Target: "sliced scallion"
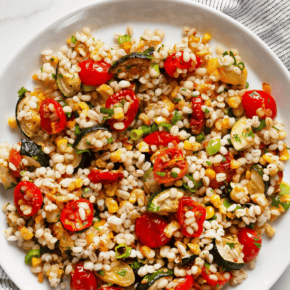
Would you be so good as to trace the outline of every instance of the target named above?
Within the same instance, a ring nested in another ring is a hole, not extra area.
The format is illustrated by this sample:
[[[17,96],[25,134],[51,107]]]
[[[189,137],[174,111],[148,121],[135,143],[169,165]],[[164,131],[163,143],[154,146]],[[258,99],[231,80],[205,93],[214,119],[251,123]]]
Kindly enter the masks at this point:
[[[124,259],[129,257],[132,251],[132,248],[127,246],[128,245],[122,244],[121,244],[115,247],[116,257],[118,259],[119,259],[123,258]],[[126,251],[121,255],[120,256],[117,250],[122,247],[125,247]]]
[[[109,108],[103,108],[103,106],[100,110],[100,113],[107,114],[111,116],[114,114],[114,110]]]
[[[137,140],[142,137],[143,133],[143,130],[141,129],[134,129],[136,130],[132,130],[130,133],[130,135],[131,139],[136,140]]]
[[[125,34],[126,35],[120,36],[118,38],[118,43],[121,44],[126,42],[130,42],[131,41],[131,37],[129,35]]]

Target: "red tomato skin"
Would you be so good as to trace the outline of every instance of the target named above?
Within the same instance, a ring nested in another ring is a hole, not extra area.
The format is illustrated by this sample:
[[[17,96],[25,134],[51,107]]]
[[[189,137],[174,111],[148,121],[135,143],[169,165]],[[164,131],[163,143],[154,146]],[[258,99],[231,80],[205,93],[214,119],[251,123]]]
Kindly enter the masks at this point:
[[[254,244],[260,244],[262,247],[262,237],[255,231],[246,227],[242,229],[241,229],[238,235],[238,239],[241,244],[244,245],[243,252],[244,256],[244,260],[247,264],[248,263],[255,259],[258,255],[260,251],[261,247],[259,248]]]
[[[178,283],[176,287],[175,286],[174,290],[190,290],[192,288],[194,281],[193,277],[190,275],[188,275],[188,277],[187,275],[183,281]]]
[[[277,114],[277,107],[276,102],[273,96],[272,97],[269,93],[259,90],[250,90],[252,91],[248,91],[243,95],[242,102],[243,107],[248,118],[252,118],[252,117],[257,115],[256,111],[260,108],[264,108],[266,110],[270,109],[272,113],[268,115],[273,119],[276,118]],[[260,118],[265,119],[267,116],[267,114]]]
[[[112,287],[103,287],[98,290],[123,290],[121,288],[114,286]]]
[[[184,235],[188,237],[198,237],[202,234],[203,230],[203,224],[205,220],[206,215],[206,211],[204,207],[199,203],[194,201],[189,197],[184,197],[180,199],[178,209],[178,221],[181,227],[181,230]],[[191,211],[196,212],[197,212],[201,215],[198,217],[196,217],[196,221],[198,225],[198,231],[194,232],[193,234],[189,234],[186,229],[185,220],[185,212],[184,210],[185,206],[190,207],[192,207]]]
[[[165,229],[168,224],[168,223],[165,219],[160,216],[156,214],[150,213],[146,213],[136,220],[135,228],[136,236],[137,234],[139,240],[145,245],[151,248],[156,248],[161,246],[164,245],[170,241],[170,238],[167,238],[164,232]]]
[[[202,131],[204,123],[205,117],[205,115],[201,108],[204,103],[204,102],[201,97],[192,97],[192,111],[193,109],[191,120],[191,124],[190,122],[191,128],[191,132],[194,134],[198,135]]]
[[[215,174],[222,173],[226,173],[226,180],[225,180],[228,184],[232,179],[233,175],[235,174],[235,170],[231,169],[230,167],[230,163],[232,159],[229,155],[228,153],[227,155],[225,155],[226,160],[225,161],[220,163],[220,165],[214,166],[213,165],[213,170],[217,173]],[[216,189],[226,184],[223,182],[218,182],[215,178],[210,181],[210,187]]]
[[[110,184],[114,182],[118,182],[122,180],[124,178],[124,174],[120,172],[111,172],[107,171],[103,172],[102,170],[94,169],[88,174],[88,178],[89,178],[91,182],[95,183]]]
[[[11,170],[11,172],[14,176],[18,178],[20,175],[20,174],[22,167],[21,163],[22,157],[20,154],[20,152],[15,150],[16,149],[11,149],[9,156],[9,162],[13,164],[16,168],[16,170]]]
[[[114,119],[110,119],[109,118],[108,123],[113,130],[116,131],[123,131],[128,128],[133,121],[138,111],[139,107],[139,102],[133,90],[123,90],[121,91],[116,93],[109,97],[107,101],[106,102],[106,108],[110,108],[115,104],[120,102],[120,101],[125,99],[128,94],[133,102],[131,103],[127,112],[125,115],[124,119],[125,120],[121,121],[126,126],[121,130],[114,128],[114,124],[118,122],[120,122]]]
[[[150,145],[161,145],[165,146],[169,144],[170,143],[179,143],[179,138],[178,136],[174,136],[169,133],[163,131],[161,132],[156,132],[152,133],[144,138],[143,141]]]
[[[70,286],[71,290],[96,290],[98,286],[98,281],[96,276],[91,271],[85,270],[83,264],[77,264],[75,267],[74,273],[71,273],[71,277]]]
[[[176,72],[176,68],[185,69],[190,69],[188,68],[192,67],[192,60],[185,62],[183,60],[183,51],[181,51],[181,56],[177,57],[176,58],[176,53],[173,53],[167,57],[164,63],[164,68],[166,72],[170,77],[174,77],[174,73]],[[195,69],[199,67],[201,64],[201,60],[200,58],[196,56],[196,62]]]
[[[91,203],[86,199],[78,199],[80,200],[72,201],[66,203],[65,208],[62,210],[61,215],[61,222],[64,227],[68,230],[72,232],[80,231],[85,229],[91,226],[93,221],[93,212],[94,214],[93,204]],[[81,220],[79,213],[79,210],[78,203],[83,202],[88,204],[89,206],[89,210],[84,210],[86,211],[86,220]],[[74,218],[72,222],[72,217]],[[87,211],[88,211],[90,212],[88,214]],[[78,224],[79,226],[76,225]]]
[[[184,157],[183,151],[181,149],[177,148],[166,148],[168,149],[163,149],[162,151],[157,157],[154,164],[153,169],[154,177],[156,181],[163,184],[164,183],[175,181],[182,178],[186,173],[188,168],[188,164]],[[172,177],[171,174],[171,169],[174,165],[174,167],[179,167],[181,171],[180,172],[176,178]],[[165,176],[161,176],[156,173],[159,172],[163,172],[166,168],[168,169]],[[165,162],[161,159],[164,155],[168,155],[169,157],[169,161]]]
[[[106,83],[111,79],[112,79],[114,75],[109,73],[109,69],[112,66],[104,61],[95,61],[91,59],[89,59],[78,64],[81,69],[79,73],[79,78],[80,76],[81,82],[85,85],[96,86],[101,85]],[[103,70],[101,72],[97,71],[99,70]]]
[[[41,207],[42,205],[43,199],[42,194],[39,188],[33,183],[29,181],[22,181],[17,184],[17,185],[14,190],[14,202],[17,209],[20,215],[25,216],[32,216],[36,214]],[[30,214],[26,215],[24,214],[20,208],[19,201],[21,201],[25,204],[32,206],[32,210]],[[22,187],[26,187],[27,190],[23,193],[21,192],[21,188],[24,188]],[[29,200],[24,199],[25,194],[31,197]]]
[[[47,99],[43,100],[40,106],[39,113],[41,118],[40,125],[43,130],[49,134],[56,134],[62,131],[63,131],[66,126],[67,121],[66,116],[63,110],[61,105],[56,101],[54,99],[49,98]],[[52,112],[51,112],[48,107],[50,103],[54,106],[56,115],[58,120],[54,121],[51,121],[50,117]]]
[[[210,272],[205,266],[203,266],[202,273],[202,277],[206,282],[208,284],[211,286],[217,286],[217,285],[221,286],[225,284],[231,279],[233,275],[229,272],[227,273],[230,273],[230,277],[229,279],[225,279],[222,275],[223,273],[218,272],[214,273]],[[214,274],[218,276],[218,280],[217,281],[213,280],[209,277],[212,274]]]

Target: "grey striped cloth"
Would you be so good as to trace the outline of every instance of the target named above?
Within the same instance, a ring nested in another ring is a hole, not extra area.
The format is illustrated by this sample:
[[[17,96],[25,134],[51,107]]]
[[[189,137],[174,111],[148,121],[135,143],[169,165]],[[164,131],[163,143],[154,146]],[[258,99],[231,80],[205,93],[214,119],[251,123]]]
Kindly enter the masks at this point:
[[[250,29],[268,45],[278,56],[289,70],[290,68],[290,0],[192,0],[195,2],[204,4],[217,10],[221,11],[236,20],[248,27]],[[10,290],[18,289],[5,273],[0,266],[0,290]]]

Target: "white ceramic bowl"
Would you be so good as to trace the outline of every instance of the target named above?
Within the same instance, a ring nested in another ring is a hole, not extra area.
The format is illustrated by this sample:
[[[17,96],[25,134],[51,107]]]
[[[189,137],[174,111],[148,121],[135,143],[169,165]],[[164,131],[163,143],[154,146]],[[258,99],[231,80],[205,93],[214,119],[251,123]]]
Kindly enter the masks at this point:
[[[173,43],[182,38],[181,31],[183,26],[194,27],[201,33],[210,32],[213,38],[212,44],[220,43],[229,48],[238,48],[249,71],[248,80],[251,88],[260,90],[262,81],[270,83],[277,102],[279,119],[286,125],[286,132],[290,134],[289,119],[290,106],[288,96],[290,89],[290,81],[288,71],[274,53],[256,36],[249,30],[231,18],[210,8],[187,1],[165,1],[147,0],[138,1],[123,0],[119,1],[99,1],[67,14],[41,31],[28,42],[19,52],[0,77],[0,88],[2,105],[0,109],[0,128],[1,142],[7,141],[13,143],[19,142],[21,136],[15,130],[11,130],[7,124],[7,120],[14,112],[17,99],[17,91],[23,86],[31,90],[33,86],[31,77],[35,70],[40,67],[40,52],[47,48],[58,49],[72,33],[87,25],[93,29],[95,36],[109,43],[113,43],[113,32],[120,32],[125,33],[127,24],[133,25],[135,36],[140,36],[145,28],[155,29],[160,28],[166,32],[165,42]],[[271,241],[264,237],[263,246],[257,262],[256,270],[249,271],[249,277],[235,289],[260,290],[269,289],[282,273],[290,262],[290,255],[289,246],[290,236],[289,213],[274,223],[277,232]],[[0,262],[2,267],[19,288],[27,290],[50,289],[48,283],[39,284],[36,277],[31,273],[28,266],[24,264],[25,252],[21,250],[11,242],[6,241],[3,232],[6,228],[5,214],[0,213]],[[0,205],[13,199],[12,191],[6,193],[1,186]],[[286,181],[289,174],[289,165],[284,172]]]

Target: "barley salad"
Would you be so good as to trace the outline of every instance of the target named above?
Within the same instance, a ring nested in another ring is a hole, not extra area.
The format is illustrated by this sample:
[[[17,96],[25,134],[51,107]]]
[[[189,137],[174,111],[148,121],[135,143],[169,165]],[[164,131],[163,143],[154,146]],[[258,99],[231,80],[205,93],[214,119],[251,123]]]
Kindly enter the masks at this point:
[[[247,278],[247,269],[254,269],[257,256],[262,249],[262,234],[272,238],[276,230],[269,224],[290,207],[290,185],[283,181],[284,162],[289,156],[284,125],[277,120],[277,106],[268,83],[261,84],[262,89],[251,88],[247,80],[247,69],[237,49],[226,50],[221,45],[210,47],[211,34],[199,35],[194,28],[183,27],[183,39],[172,46],[162,42],[166,34],[161,29],[146,29],[141,37],[133,38],[133,28],[128,25],[126,33],[115,33],[116,44],[111,46],[93,37],[88,26],[72,35],[58,51],[46,50],[41,53],[43,65],[32,77],[35,82],[34,88],[20,88],[14,117],[9,118],[8,123],[13,128],[19,127],[24,136],[19,143],[12,145],[5,143],[0,145],[0,180],[6,189],[14,188],[14,204],[4,204],[3,210],[7,218],[8,227],[5,233],[7,239],[27,251],[25,262],[41,283],[47,278],[51,286],[63,289],[69,285],[72,290],[89,289],[116,290],[132,286],[138,290],[172,289],[181,290],[203,290],[220,289],[225,284],[237,285]]]

